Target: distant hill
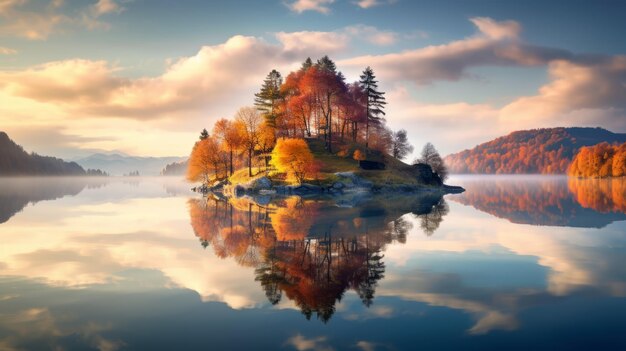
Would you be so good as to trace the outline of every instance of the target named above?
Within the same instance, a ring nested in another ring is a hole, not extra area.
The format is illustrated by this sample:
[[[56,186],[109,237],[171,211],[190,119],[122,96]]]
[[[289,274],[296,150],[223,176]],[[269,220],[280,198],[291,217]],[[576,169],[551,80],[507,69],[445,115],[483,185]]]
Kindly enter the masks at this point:
[[[183,161],[179,162],[174,162],[166,165],[161,172],[161,175],[166,176],[180,176],[185,175],[187,170],[188,164],[188,160]]]
[[[510,134],[479,145],[472,149],[449,155],[444,159],[451,173],[462,174],[466,173],[483,174],[565,174],[573,158],[581,147],[595,145],[603,142],[614,143],[621,143],[626,142],[626,134],[614,133],[602,128],[582,128],[578,127],[568,128],[551,128],[517,131]]]
[[[9,138],[5,132],[0,132],[0,176],[35,175],[86,175],[87,173],[81,166],[74,162],[66,162],[59,158],[38,155],[34,153],[29,154],[19,145]]]
[[[138,171],[141,176],[151,176],[159,175],[165,166],[171,163],[185,161],[187,157],[148,157],[128,156],[117,154],[109,154],[98,153],[74,161],[85,168],[95,168],[103,170],[112,175],[119,176]]]

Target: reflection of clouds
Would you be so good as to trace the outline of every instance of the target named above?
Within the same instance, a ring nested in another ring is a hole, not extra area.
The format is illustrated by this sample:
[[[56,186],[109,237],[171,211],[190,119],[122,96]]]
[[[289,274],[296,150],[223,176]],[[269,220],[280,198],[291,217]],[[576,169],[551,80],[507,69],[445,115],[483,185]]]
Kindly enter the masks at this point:
[[[617,223],[602,230],[573,228],[531,226],[513,224],[507,221],[488,217],[471,208],[452,204],[453,220],[446,221],[434,236],[426,237],[414,229],[409,236],[406,245],[388,246],[385,258],[389,266],[387,275],[378,291],[380,296],[398,296],[410,300],[467,311],[476,316],[476,322],[468,332],[478,334],[497,329],[511,330],[517,327],[516,314],[519,310],[534,304],[548,303],[561,296],[590,293],[612,296],[624,296],[626,284],[626,259],[623,253],[624,245],[624,222]],[[440,253],[455,253],[462,262],[466,253],[479,252],[487,256],[503,250],[515,255],[535,257],[538,264],[549,269],[543,289],[523,287],[511,288],[469,287],[462,277],[452,272],[436,273],[428,271],[428,267],[420,267],[420,271],[408,270],[416,264],[412,260]],[[410,220],[416,220],[406,216]]]
[[[23,348],[19,344],[25,340],[29,340],[33,344],[41,343],[50,349],[63,349],[62,341],[64,337],[77,336],[89,346],[102,351],[114,351],[119,349],[125,345],[122,341],[105,338],[102,334],[111,329],[111,326],[90,322],[85,325],[72,323],[71,317],[65,316],[55,316],[48,308],[29,308],[10,315],[0,315],[3,321],[2,326],[10,331],[10,336],[6,337],[0,341],[0,350],[19,350]],[[68,328],[68,324],[73,326]]]
[[[323,336],[308,338],[300,334],[296,334],[296,335],[288,339],[285,344],[293,347],[299,351],[306,351],[310,350],[317,351],[331,351],[335,349],[327,344],[328,340],[327,336]]]
[[[202,250],[195,237],[190,232],[186,198],[160,197],[154,195],[163,192],[163,186],[158,184],[147,184],[152,191],[139,190],[145,197],[114,202],[100,198],[86,190],[79,197],[41,203],[0,226],[0,239],[3,243],[0,253],[0,274],[21,276],[41,280],[53,285],[75,287],[124,280],[123,272],[129,269],[145,269],[161,271],[169,280],[171,284],[197,291],[205,301],[222,301],[234,308],[251,307],[266,303],[266,298],[254,279],[254,271],[240,266],[236,261],[219,259],[209,250]],[[112,190],[119,193],[124,190],[124,184],[116,183]],[[40,214],[54,221],[34,221]],[[105,199],[112,195],[103,194]]]

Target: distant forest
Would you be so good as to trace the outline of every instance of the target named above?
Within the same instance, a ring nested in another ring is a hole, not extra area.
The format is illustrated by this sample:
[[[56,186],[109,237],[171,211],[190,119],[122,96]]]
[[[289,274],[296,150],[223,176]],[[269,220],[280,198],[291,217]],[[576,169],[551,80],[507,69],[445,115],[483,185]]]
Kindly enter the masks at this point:
[[[617,134],[601,128],[547,128],[514,132],[510,134],[479,145],[472,149],[447,156],[445,161],[451,173],[468,174],[565,174],[574,157],[582,147],[595,145],[603,142],[612,143],[626,143],[626,134]]]
[[[99,170],[84,170],[81,166],[74,162],[66,162],[61,159],[47,156],[43,156],[33,153],[27,153],[21,146],[17,144],[4,132],[0,132],[0,176],[37,175],[72,175],[81,176],[85,175],[106,176],[107,174]]]

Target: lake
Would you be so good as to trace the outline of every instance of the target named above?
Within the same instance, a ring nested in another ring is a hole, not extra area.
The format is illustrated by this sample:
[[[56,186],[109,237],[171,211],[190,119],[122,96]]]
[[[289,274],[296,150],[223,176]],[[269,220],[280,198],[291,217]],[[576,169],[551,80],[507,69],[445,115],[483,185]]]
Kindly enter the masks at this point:
[[[626,179],[581,180],[547,176],[456,176],[449,183],[466,187],[466,193],[441,197],[431,193],[412,196],[369,196],[358,194],[337,198],[311,199],[289,198],[274,202],[267,198],[226,200],[212,196],[207,199],[189,190],[190,185],[175,178],[3,178],[0,186],[0,349],[129,350],[171,350],[194,349],[237,350],[570,350],[625,350],[626,342]]]

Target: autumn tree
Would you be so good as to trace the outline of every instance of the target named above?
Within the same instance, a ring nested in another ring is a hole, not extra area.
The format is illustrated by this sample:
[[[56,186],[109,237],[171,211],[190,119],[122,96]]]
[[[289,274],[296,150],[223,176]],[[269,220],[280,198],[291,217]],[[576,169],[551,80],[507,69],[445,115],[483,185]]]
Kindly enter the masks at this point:
[[[189,163],[186,176],[189,181],[197,182],[200,181],[205,184],[209,183],[210,175],[212,171],[217,175],[220,162],[219,153],[220,153],[219,146],[213,138],[208,137],[197,142],[196,143],[193,148],[189,159]]]
[[[402,159],[406,157],[410,153],[414,150],[413,146],[409,143],[406,130],[402,129],[395,132],[392,137],[391,144],[391,152],[392,156],[398,159]]]
[[[254,107],[241,107],[236,114],[235,120],[236,126],[242,137],[242,145],[247,154],[249,176],[252,177],[252,158],[259,141],[261,125],[262,127],[263,118]]]
[[[278,111],[278,107],[282,98],[281,88],[283,81],[281,74],[277,71],[274,68],[267,76],[264,81],[259,92],[255,94],[255,100],[254,104],[258,110],[262,112],[266,124],[271,128],[276,129],[277,125]]]
[[[284,138],[278,140],[276,145],[272,153],[270,164],[280,172],[284,172],[288,174],[288,179],[299,183],[303,182],[310,171],[310,168],[313,163],[314,158],[305,140],[293,138]]]
[[[432,169],[434,173],[438,174],[442,181],[446,180],[448,176],[448,172],[443,160],[438,152],[432,143],[427,142],[422,150],[420,158],[415,160],[413,164],[421,163],[428,164]]]
[[[218,138],[222,147],[228,154],[228,165],[229,173],[231,176],[234,172],[233,162],[234,154],[241,149],[243,142],[243,138],[241,133],[234,122],[226,119],[220,119],[215,124],[213,128],[213,135]]]
[[[359,82],[366,97],[365,106],[366,104],[366,118],[365,147],[367,152],[369,145],[370,124],[376,124],[380,123],[382,119],[380,115],[385,116],[384,107],[386,103],[384,95],[386,93],[378,91],[378,82],[371,67],[368,66],[360,77],[360,81]]]

